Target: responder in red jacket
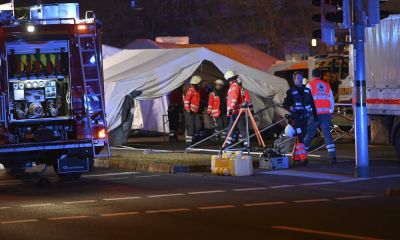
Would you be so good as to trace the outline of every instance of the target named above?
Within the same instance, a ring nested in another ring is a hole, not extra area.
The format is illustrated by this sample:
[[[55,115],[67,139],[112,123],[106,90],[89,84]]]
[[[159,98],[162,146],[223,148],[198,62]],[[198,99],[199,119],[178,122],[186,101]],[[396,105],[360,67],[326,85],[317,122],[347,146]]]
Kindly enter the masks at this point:
[[[246,92],[243,88],[239,79],[239,75],[231,71],[227,71],[224,76],[229,83],[229,89],[227,95],[227,115],[230,121],[229,120],[228,132],[230,132],[236,119],[238,118],[239,112],[245,104],[252,102],[248,93],[246,98]],[[246,137],[245,118],[245,114],[241,114],[236,126],[231,133],[235,133],[238,126],[242,140]],[[233,143],[235,137],[231,134],[227,141],[228,146]],[[247,146],[247,142],[244,142],[244,145]]]
[[[185,119],[186,131],[186,143],[189,147],[191,145],[201,128],[201,120],[200,118],[201,112],[199,112],[200,104],[200,95],[199,91],[200,87],[199,85],[202,80],[201,76],[192,76],[190,82],[190,86],[185,93],[184,98]]]
[[[177,135],[179,127],[180,119],[180,115],[182,112],[183,99],[182,98],[182,87],[179,87],[171,92],[168,96],[169,98],[168,112],[169,134],[169,141],[172,142],[178,142],[179,140]]]
[[[214,87],[212,91],[209,95],[207,113],[208,114],[214,119],[215,127],[215,132],[218,132],[226,128],[228,124],[228,121],[226,113],[227,106],[226,101],[226,93],[223,80],[217,79],[215,83]],[[216,140],[219,141],[221,136],[222,140],[226,138],[226,131],[225,131],[220,134],[216,136]]]
[[[307,86],[311,91],[311,93],[314,99],[316,109],[318,116],[318,121],[313,120],[315,119],[310,119],[308,125],[307,134],[305,138],[305,144],[307,148],[311,145],[310,144],[316,133],[317,126],[321,127],[327,150],[331,158],[330,163],[336,163],[336,154],[335,145],[332,138],[331,129],[332,123],[331,121],[335,103],[334,100],[334,96],[331,89],[330,84],[321,80],[321,71],[318,69],[314,69],[312,73],[312,79]]]
[[[313,99],[310,90],[303,85],[303,76],[302,72],[297,71],[293,75],[294,86],[289,89],[286,93],[286,97],[282,106],[290,112],[290,123],[295,130],[296,143],[293,152],[293,161],[295,165],[307,165],[307,154],[306,149],[304,143],[304,138],[306,134],[308,121],[311,115],[313,115],[313,118],[317,119],[317,114]]]

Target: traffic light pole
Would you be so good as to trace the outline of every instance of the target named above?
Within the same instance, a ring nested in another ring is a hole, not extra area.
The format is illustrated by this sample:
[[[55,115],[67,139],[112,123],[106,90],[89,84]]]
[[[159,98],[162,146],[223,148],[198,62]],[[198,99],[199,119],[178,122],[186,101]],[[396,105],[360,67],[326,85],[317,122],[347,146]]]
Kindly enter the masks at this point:
[[[366,105],[366,96],[365,63],[365,29],[366,25],[364,17],[363,6],[363,0],[354,0],[354,14],[355,18],[354,23],[354,74],[355,88],[354,86],[355,93],[354,97],[355,103],[355,127],[356,159],[356,166],[355,173],[356,177],[369,177],[369,166],[368,143],[368,119]]]

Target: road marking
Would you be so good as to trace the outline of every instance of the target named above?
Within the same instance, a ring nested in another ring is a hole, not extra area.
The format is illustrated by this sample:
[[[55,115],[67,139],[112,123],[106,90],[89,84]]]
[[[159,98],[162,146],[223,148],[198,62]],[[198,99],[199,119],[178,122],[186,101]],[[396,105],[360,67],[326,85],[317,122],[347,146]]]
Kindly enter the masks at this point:
[[[0,207],[0,210],[9,209],[12,207]]]
[[[304,186],[308,186],[323,185],[334,184],[337,182],[317,182],[315,183],[308,183],[300,184],[300,185]]]
[[[93,203],[98,201],[96,200],[82,200],[80,201],[74,201],[62,202],[65,204],[73,204],[88,203]]]
[[[125,180],[130,178],[128,177],[115,177],[113,178],[104,178],[100,180]]]
[[[42,207],[54,205],[53,203],[45,203],[41,204],[36,204],[26,205],[22,205],[20,206],[24,208],[35,207]]]
[[[296,200],[292,202],[299,203],[305,203],[320,202],[326,202],[331,200],[328,199],[309,199],[305,200]]]
[[[116,173],[112,173],[96,174],[84,175],[81,177],[86,178],[100,177],[107,176],[113,176],[130,175],[139,174],[139,172],[120,172]]]
[[[181,193],[174,193],[172,194],[168,194],[152,195],[148,195],[147,197],[151,198],[166,197],[178,196],[182,196],[185,194]]]
[[[249,207],[262,206],[275,205],[284,204],[287,202],[277,201],[275,202],[266,202],[252,203],[244,204],[245,207]]]
[[[206,210],[221,209],[236,208],[236,206],[234,205],[221,205],[217,206],[210,206],[198,207],[198,209],[202,210]]]
[[[246,188],[232,189],[234,191],[239,191],[237,192],[246,191],[254,191],[261,190],[265,190],[268,188],[262,187],[256,187],[252,188]]]
[[[368,195],[363,195],[361,196],[355,196],[339,197],[338,197],[334,199],[341,200],[346,200],[361,199],[372,198],[376,196]]]
[[[162,175],[146,175],[144,176],[137,176],[134,178],[148,178],[155,177],[159,177]]]
[[[130,197],[124,197],[116,198],[112,198],[102,199],[105,201],[114,201],[127,200],[138,199],[142,197],[136,196],[132,196]]]
[[[72,216],[60,217],[56,217],[48,218],[49,221],[54,221],[67,220],[80,219],[87,218],[90,216],[86,216],[82,215],[83,216]]]
[[[123,212],[119,213],[112,213],[104,214],[100,214],[101,217],[109,217],[122,216],[137,215],[140,213],[138,212]]]
[[[337,175],[333,174],[314,172],[310,171],[306,171],[300,170],[302,171],[296,170],[278,170],[276,171],[262,172],[259,174],[276,175],[291,176],[296,177],[300,177],[317,179],[334,180],[345,180],[350,178],[346,176]]]
[[[373,177],[373,179],[380,179],[393,178],[400,177],[400,174],[394,174],[392,175],[387,175],[383,176]]]
[[[212,190],[208,191],[204,191],[192,192],[188,192],[188,194],[193,195],[205,194],[220,193],[227,192],[224,190]]]
[[[284,230],[288,231],[297,232],[308,233],[312,234],[323,235],[327,236],[344,238],[348,239],[363,240],[383,240],[379,238],[353,235],[340,233],[323,231],[308,229],[298,228],[294,227],[282,226],[273,226],[270,228],[275,229]]]
[[[342,183],[356,182],[369,180],[372,178],[354,178],[350,179],[344,180],[338,181]]]
[[[190,209],[184,208],[179,208],[177,209],[172,209],[156,210],[149,210],[145,212],[147,213],[164,213],[177,212],[190,211]]]
[[[278,185],[274,186],[270,186],[269,188],[271,189],[286,188],[290,187],[294,187],[294,185]]]
[[[20,220],[8,221],[4,221],[0,222],[0,224],[10,224],[25,223],[36,222],[40,220],[36,219],[26,219],[24,220]]]

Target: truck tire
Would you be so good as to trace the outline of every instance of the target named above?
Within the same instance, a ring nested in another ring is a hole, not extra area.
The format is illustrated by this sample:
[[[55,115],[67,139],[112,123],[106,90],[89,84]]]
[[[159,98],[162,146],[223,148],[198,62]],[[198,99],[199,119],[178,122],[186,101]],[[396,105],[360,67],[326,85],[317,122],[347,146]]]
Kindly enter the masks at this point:
[[[400,127],[396,132],[394,140],[395,148],[398,161],[400,161]]]
[[[17,176],[22,174],[25,173],[25,164],[19,163],[3,163],[3,165],[7,173],[12,176]]]

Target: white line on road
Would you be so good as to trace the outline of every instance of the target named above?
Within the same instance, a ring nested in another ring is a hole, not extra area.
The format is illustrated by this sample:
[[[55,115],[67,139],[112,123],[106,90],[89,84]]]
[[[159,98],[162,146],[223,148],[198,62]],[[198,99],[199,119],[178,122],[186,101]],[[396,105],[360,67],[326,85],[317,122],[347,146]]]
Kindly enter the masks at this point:
[[[36,222],[40,220],[36,219],[26,219],[24,220],[20,220],[8,221],[4,221],[0,222],[0,224],[10,224],[25,223]]]
[[[131,196],[129,197],[124,197],[114,198],[110,198],[102,199],[105,201],[114,201],[129,200],[138,199],[142,197],[138,196]]]
[[[151,198],[166,197],[178,196],[182,196],[186,194],[180,193],[174,193],[172,194],[168,194],[152,195],[148,195],[147,197]]]
[[[22,205],[20,206],[24,208],[35,207],[42,207],[54,205],[53,203],[45,203],[41,204],[36,204],[26,205]]]
[[[65,204],[73,204],[88,203],[93,203],[98,201],[96,200],[82,200],[80,201],[72,201],[62,202]]]
[[[274,186],[270,186],[269,188],[271,189],[286,188],[290,187],[294,187],[294,185],[278,185]]]
[[[192,192],[188,192],[188,194],[193,195],[205,194],[220,193],[227,192],[224,190],[212,190],[208,191],[204,191]]]
[[[309,186],[322,185],[334,184],[337,182],[318,182],[314,183],[304,183],[299,185],[305,186]]]
[[[372,178],[354,178],[350,179],[344,180],[338,181],[342,183],[356,182],[369,180]]]
[[[376,196],[368,195],[364,195],[360,196],[354,196],[338,197],[334,199],[341,200],[346,200],[361,199],[372,198]]]
[[[261,206],[276,205],[285,204],[286,202],[281,201],[277,201],[275,202],[266,202],[252,203],[244,204],[245,207],[250,207]]]
[[[49,221],[54,221],[67,220],[80,219],[87,218],[90,216],[86,216],[82,215],[83,216],[70,216],[60,217],[56,217],[48,218]]]
[[[97,174],[84,175],[81,177],[86,178],[98,177],[109,176],[113,176],[130,175],[139,174],[139,172],[119,172],[115,173],[111,173]]]
[[[198,207],[198,209],[202,210],[206,210],[221,209],[236,208],[236,206],[234,205],[221,205],[217,206],[210,206]]]
[[[329,232],[316,230],[299,228],[286,226],[272,226],[273,229],[286,230],[286,231],[299,232],[313,234],[322,235],[326,236],[350,239],[361,240],[383,240],[379,238],[361,236],[346,234],[339,233],[333,232]]]
[[[103,178],[99,180],[106,180],[104,181],[109,180],[125,180],[130,178],[128,177],[116,177],[112,178]]]
[[[265,190],[268,188],[262,187],[255,187],[253,188],[245,188],[233,189],[231,190],[239,192],[244,191],[254,191],[261,190]]]
[[[148,178],[155,177],[159,177],[162,175],[145,175],[143,176],[137,176],[134,178]]]
[[[12,207],[0,207],[0,210],[9,209]]]
[[[308,199],[306,200],[296,200],[292,202],[297,203],[306,203],[321,202],[326,202],[331,200],[327,199]]]
[[[149,210],[145,212],[147,213],[164,213],[177,212],[190,211],[190,209],[184,208],[179,208],[177,209],[172,209],[156,210]]]
[[[101,217],[109,217],[122,216],[137,215],[140,213],[138,212],[123,212],[119,213],[112,213],[104,214],[100,214]]]
[[[381,176],[373,177],[373,179],[380,179],[393,178],[400,177],[400,174],[391,174],[393,175],[389,175]]]

